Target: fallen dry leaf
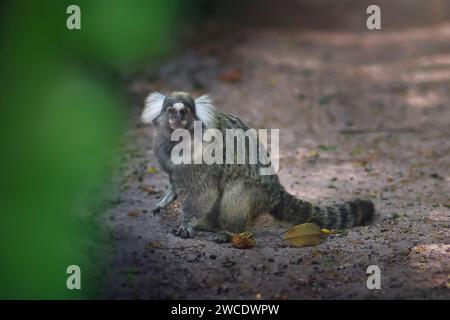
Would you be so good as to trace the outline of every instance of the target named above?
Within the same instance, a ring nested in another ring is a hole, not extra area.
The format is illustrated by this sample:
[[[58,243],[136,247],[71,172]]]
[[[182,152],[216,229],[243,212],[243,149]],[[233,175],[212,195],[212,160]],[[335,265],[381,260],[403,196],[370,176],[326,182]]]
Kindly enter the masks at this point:
[[[282,239],[295,246],[299,247],[312,246],[317,245],[321,243],[325,240],[327,236],[327,232],[331,232],[327,229],[323,229],[327,231],[322,231],[318,225],[311,223],[305,223],[303,224],[299,224],[292,227],[284,233]]]
[[[157,241],[150,241],[147,245],[147,247],[152,248],[158,249],[162,248],[161,244]]]
[[[231,243],[233,247],[240,249],[246,249],[254,247],[256,244],[255,239],[254,241],[254,236],[251,232],[247,231],[239,234],[233,234],[231,239]]]
[[[157,169],[154,167],[148,167],[147,169],[147,173],[151,173],[152,174],[157,173]]]
[[[137,217],[142,213],[139,211],[129,211],[128,214],[128,216],[133,217]]]
[[[319,156],[319,155],[318,151],[313,149],[313,150],[308,151],[305,155],[306,158],[318,158]]]
[[[157,194],[160,192],[153,187],[149,186],[144,186],[140,188],[142,189],[141,190],[146,192],[150,195]]]
[[[226,82],[236,82],[240,80],[242,75],[242,73],[240,69],[236,68],[232,69],[231,69],[225,72],[219,76],[219,79]]]

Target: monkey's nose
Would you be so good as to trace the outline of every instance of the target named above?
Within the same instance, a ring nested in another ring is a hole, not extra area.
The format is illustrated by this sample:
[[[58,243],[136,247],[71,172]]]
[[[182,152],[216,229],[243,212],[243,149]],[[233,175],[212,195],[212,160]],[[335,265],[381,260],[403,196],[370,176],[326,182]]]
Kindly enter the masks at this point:
[[[181,122],[183,119],[183,115],[179,112],[177,112],[175,116],[175,120],[178,122]]]

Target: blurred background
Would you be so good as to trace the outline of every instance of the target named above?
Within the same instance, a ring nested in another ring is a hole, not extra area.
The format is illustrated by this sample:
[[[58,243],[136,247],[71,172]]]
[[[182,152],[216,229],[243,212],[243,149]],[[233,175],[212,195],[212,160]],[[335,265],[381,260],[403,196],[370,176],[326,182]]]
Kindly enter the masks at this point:
[[[127,101],[121,81],[121,73],[136,68],[143,61],[155,62],[167,55],[174,46],[179,5],[176,1],[108,1],[4,1],[1,6],[0,95],[0,122],[2,156],[0,161],[1,209],[0,234],[0,298],[85,298],[94,296],[101,275],[98,271],[103,259],[99,244],[108,244],[108,237],[94,219],[104,202],[104,188],[116,163],[118,147],[126,122]],[[80,266],[85,285],[82,290],[66,290],[66,268],[73,264]],[[75,3],[81,8],[81,30],[68,30],[66,8]]]
[[[2,1],[0,24],[0,144],[2,154],[0,158],[0,299],[98,298],[104,270],[108,268],[111,239],[101,222],[101,215],[110,205],[115,173],[121,166],[126,130],[134,127],[145,96],[152,90],[186,90],[198,94],[211,91],[227,112],[238,114],[257,126],[288,128],[281,145],[289,150],[300,135],[317,144],[338,144],[331,136],[344,127],[429,128],[425,137],[438,137],[433,143],[442,145],[436,157],[446,154],[450,69],[450,0],[412,0],[378,1],[354,0],[332,1],[323,0],[171,1],[158,0],[32,1]],[[81,266],[84,290],[66,290],[66,267],[73,264]],[[382,9],[382,31],[369,31],[366,27],[366,7],[377,3]],[[66,7],[76,3],[81,9],[81,30],[68,30]],[[446,162],[440,162],[435,169],[444,171]],[[438,201],[445,202],[443,194]]]

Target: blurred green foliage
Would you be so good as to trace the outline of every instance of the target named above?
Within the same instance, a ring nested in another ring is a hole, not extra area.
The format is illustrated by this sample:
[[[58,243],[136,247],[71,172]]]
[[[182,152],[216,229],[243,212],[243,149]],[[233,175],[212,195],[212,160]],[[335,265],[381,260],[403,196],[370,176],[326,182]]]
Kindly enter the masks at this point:
[[[178,2],[159,0],[32,1],[13,0],[2,4],[0,37],[0,151],[0,299],[92,298],[96,296],[102,269],[98,264],[100,254],[97,250],[96,243],[106,238],[95,222],[96,218],[91,209],[102,200],[101,191],[111,172],[111,166],[124,125],[125,100],[114,76],[117,70],[136,68],[138,62],[151,60],[166,54],[173,45],[171,41],[177,19]],[[66,286],[66,267],[73,264],[81,266],[81,290],[68,290]],[[66,8],[73,3],[81,8],[81,30],[68,30],[66,26]]]

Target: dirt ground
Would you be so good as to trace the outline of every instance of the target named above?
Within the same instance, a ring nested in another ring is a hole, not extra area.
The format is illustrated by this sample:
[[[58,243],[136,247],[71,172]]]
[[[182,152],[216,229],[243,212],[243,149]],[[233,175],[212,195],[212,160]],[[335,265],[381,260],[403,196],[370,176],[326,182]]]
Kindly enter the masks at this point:
[[[345,30],[309,30],[290,28],[245,28],[233,45],[221,40],[193,45],[159,67],[146,70],[128,81],[128,89],[134,102],[133,125],[125,136],[124,160],[115,198],[104,218],[114,240],[114,257],[106,280],[103,297],[121,299],[372,299],[424,298],[450,299],[450,44],[450,22],[377,32],[356,32]],[[289,228],[264,216],[249,230],[255,234],[257,245],[253,249],[242,250],[213,242],[211,234],[201,233],[194,239],[182,239],[171,234],[182,218],[175,207],[164,214],[154,216],[151,210],[168,186],[168,178],[160,169],[152,150],[152,127],[139,124],[138,118],[146,95],[153,89],[167,93],[176,90],[190,91],[195,96],[208,92],[214,99],[218,109],[238,116],[258,128],[280,128],[280,180],[287,190],[301,198],[319,204],[341,199],[370,198],[376,205],[376,219],[371,225],[349,229],[347,233],[331,236],[324,243],[314,247],[296,248],[281,240],[281,234]],[[381,290],[368,290],[366,286],[366,268],[377,264],[381,270]]]

